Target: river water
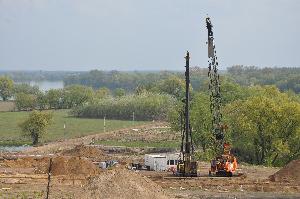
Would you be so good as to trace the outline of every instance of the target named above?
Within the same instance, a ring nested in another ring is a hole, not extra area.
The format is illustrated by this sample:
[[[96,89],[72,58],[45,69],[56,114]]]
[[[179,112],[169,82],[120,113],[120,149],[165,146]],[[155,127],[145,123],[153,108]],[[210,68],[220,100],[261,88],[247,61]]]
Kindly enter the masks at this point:
[[[32,86],[38,86],[40,90],[45,92],[46,91],[50,90],[51,89],[59,89],[64,88],[64,84],[63,81],[32,81],[28,82],[18,82],[18,84],[24,83],[29,84]]]
[[[0,146],[0,152],[17,152],[27,149],[31,148],[32,146],[25,145],[23,146]]]

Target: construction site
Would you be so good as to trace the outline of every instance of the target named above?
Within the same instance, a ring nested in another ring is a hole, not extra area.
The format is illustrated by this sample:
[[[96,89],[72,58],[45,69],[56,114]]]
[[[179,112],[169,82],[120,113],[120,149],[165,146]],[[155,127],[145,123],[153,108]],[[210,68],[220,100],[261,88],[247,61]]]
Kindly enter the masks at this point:
[[[300,198],[300,160],[293,160],[283,168],[257,166],[241,163],[237,164],[238,160],[231,152],[230,144],[226,143],[224,134],[227,126],[222,123],[220,86],[217,61],[212,26],[210,19],[206,17],[206,25],[208,32],[209,83],[209,88],[211,96],[212,131],[216,141],[216,156],[210,163],[197,161],[194,154],[193,138],[191,129],[189,111],[190,107],[189,52],[185,55],[186,69],[185,74],[186,90],[184,102],[184,109],[181,115],[181,132],[172,131],[167,122],[154,122],[141,126],[87,136],[74,139],[65,140],[49,143],[45,145],[31,148],[18,152],[2,152],[0,163],[0,198],[7,198],[143,198],[254,198]],[[145,147],[129,147],[94,145],[96,141],[142,141],[147,142],[167,140],[181,140],[180,151],[165,148]]]
[[[66,138],[42,143],[38,143],[39,134],[30,135],[34,144],[21,150],[11,151],[0,151],[0,198],[47,198],[110,199],[129,199],[133,198],[154,199],[181,198],[185,199],[210,198],[300,198],[300,161],[298,152],[292,155],[291,161],[286,161],[282,154],[288,154],[290,148],[286,149],[287,138],[281,136],[283,142],[278,141],[275,149],[271,148],[268,152],[276,151],[276,156],[267,160],[263,152],[261,164],[251,164],[240,159],[241,150],[236,153],[233,142],[226,134],[229,127],[223,116],[223,110],[224,102],[223,97],[224,91],[221,84],[222,74],[219,66],[214,35],[214,28],[211,18],[207,16],[201,23],[201,27],[207,35],[206,44],[208,62],[207,71],[207,87],[202,89],[208,95],[209,112],[210,116],[205,118],[210,125],[208,130],[211,147],[213,154],[208,161],[201,160],[201,154],[207,149],[199,147],[199,135],[196,148],[195,128],[192,124],[191,113],[191,104],[195,95],[191,95],[190,62],[196,55],[187,50],[182,59],[182,66],[184,63],[184,96],[179,101],[177,124],[179,128],[175,130],[170,123],[165,120],[149,120],[143,124],[135,124],[135,112],[132,113],[132,126],[115,130],[107,130],[105,125],[106,115],[104,117],[104,129],[89,135],[83,134],[74,138]],[[159,146],[155,147],[143,146],[119,146],[118,143],[133,143],[178,143],[177,147]],[[282,167],[268,166],[277,161],[279,157],[288,163]],[[262,152],[267,145],[267,140],[261,150],[251,151],[252,154]],[[255,144],[264,141],[254,139]],[[65,132],[66,125],[64,121],[63,126]],[[114,145],[104,143],[116,143]],[[243,130],[238,129],[237,133]]]
[[[207,174],[211,165],[207,162],[198,162],[199,175],[195,177],[179,177],[174,175],[172,171],[159,171],[137,170],[131,168],[132,163],[144,164],[144,155],[154,149],[148,148],[108,147],[97,145],[90,145],[90,140],[113,139],[133,139],[134,134],[136,139],[152,140],[158,137],[169,139],[171,132],[166,123],[156,123],[138,127],[138,131],[128,129],[53,143],[30,149],[21,153],[2,153],[0,162],[1,198],[45,198],[48,193],[48,198],[149,198],[264,198],[299,198],[300,186],[300,176],[298,171],[300,167],[300,161],[296,160],[291,162],[283,168],[274,168],[241,164],[237,172],[243,174],[231,177],[211,177]],[[99,167],[99,163],[113,159],[117,164],[105,169]]]

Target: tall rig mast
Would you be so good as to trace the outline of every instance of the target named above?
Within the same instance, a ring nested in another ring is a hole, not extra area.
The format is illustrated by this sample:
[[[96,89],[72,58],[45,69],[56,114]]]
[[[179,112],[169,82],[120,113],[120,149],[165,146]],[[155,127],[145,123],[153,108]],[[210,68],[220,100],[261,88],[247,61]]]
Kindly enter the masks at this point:
[[[181,150],[182,158],[179,162],[177,166],[177,175],[182,176],[189,177],[193,177],[197,176],[197,169],[198,165],[194,158],[194,150],[192,136],[192,132],[190,124],[190,113],[189,115],[190,107],[190,95],[189,91],[191,90],[189,88],[190,84],[189,65],[190,58],[189,53],[188,51],[185,57],[186,63],[185,68],[186,66],[185,76],[186,90],[184,102],[185,103],[184,118],[181,118],[181,123],[182,137]],[[182,119],[184,119],[184,122],[182,122]]]
[[[210,108],[212,115],[212,132],[216,139],[217,154],[219,155],[223,154],[224,146],[223,148],[224,142],[224,129],[222,123],[222,117],[221,108],[222,104],[221,100],[220,81],[218,71],[218,62],[216,54],[215,46],[214,41],[213,32],[212,30],[213,26],[211,22],[209,17],[207,17],[206,20],[206,26],[208,30],[208,60],[209,64],[208,71],[209,82],[210,102]]]
[[[193,149],[192,144],[192,138],[190,126],[190,112],[189,114],[190,106],[190,100],[189,87],[190,83],[189,72],[189,64],[190,56],[189,58],[189,53],[188,50],[185,58],[186,60],[186,70],[185,74],[186,82],[185,80],[186,85],[185,104],[185,122],[184,127],[185,147],[184,145],[185,150],[184,151],[187,157],[191,155]]]
[[[227,126],[222,123],[222,117],[221,108],[222,108],[220,84],[220,80],[218,72],[218,62],[215,47],[213,34],[212,30],[213,26],[208,16],[206,19],[206,25],[208,32],[208,60],[209,64],[208,71],[209,82],[210,102],[210,108],[212,115],[212,132],[215,137],[215,146],[216,156],[211,162],[211,168],[209,171],[210,175],[214,174],[217,176],[227,177],[231,177],[236,170],[237,166],[237,161],[235,156],[231,152],[231,148],[230,144],[224,142],[224,134]]]

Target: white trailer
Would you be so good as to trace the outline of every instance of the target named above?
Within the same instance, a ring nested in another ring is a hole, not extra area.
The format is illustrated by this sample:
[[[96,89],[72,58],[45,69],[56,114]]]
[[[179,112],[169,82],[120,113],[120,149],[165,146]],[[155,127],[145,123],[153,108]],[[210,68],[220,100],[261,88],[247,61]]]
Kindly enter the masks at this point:
[[[176,166],[180,157],[180,154],[178,153],[174,153],[176,154],[145,154],[145,165],[148,170],[161,171],[167,171],[171,169],[171,167],[176,168]]]
[[[161,171],[165,171],[166,169],[167,162],[166,157],[165,155],[157,154],[145,154],[145,165],[148,170]]]

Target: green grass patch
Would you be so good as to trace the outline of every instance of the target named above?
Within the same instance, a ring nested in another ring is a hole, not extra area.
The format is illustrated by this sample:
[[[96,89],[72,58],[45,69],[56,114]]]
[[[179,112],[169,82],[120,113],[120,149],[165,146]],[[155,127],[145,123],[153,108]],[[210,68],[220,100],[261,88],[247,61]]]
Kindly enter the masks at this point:
[[[52,124],[48,127],[46,135],[45,133],[39,141],[43,143],[63,139],[68,139],[93,134],[100,133],[104,131],[104,124],[103,119],[87,119],[71,117],[67,114],[69,110],[57,110],[53,112],[53,120]],[[0,145],[5,146],[13,145],[16,146],[31,143],[30,138],[25,138],[22,134],[20,127],[18,125],[24,121],[28,116],[30,112],[0,112]],[[106,131],[110,131],[129,127],[135,125],[142,125],[148,122],[139,121],[131,122],[133,121],[106,120]],[[64,122],[66,125],[66,129],[64,129]]]
[[[164,148],[178,148],[180,147],[180,143],[175,141],[160,141],[156,142],[136,141],[126,141],[108,140],[99,140],[94,143],[109,146],[118,146],[135,147],[147,147]]]
[[[19,140],[0,140],[0,146],[5,147],[16,146],[31,145],[32,145],[31,141],[29,140],[21,139]]]

